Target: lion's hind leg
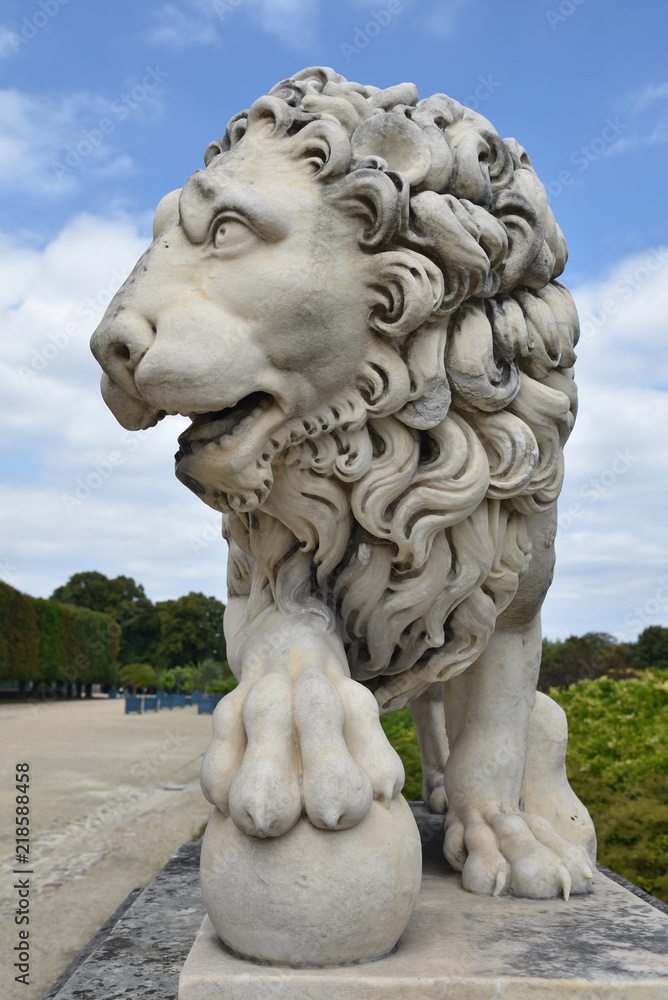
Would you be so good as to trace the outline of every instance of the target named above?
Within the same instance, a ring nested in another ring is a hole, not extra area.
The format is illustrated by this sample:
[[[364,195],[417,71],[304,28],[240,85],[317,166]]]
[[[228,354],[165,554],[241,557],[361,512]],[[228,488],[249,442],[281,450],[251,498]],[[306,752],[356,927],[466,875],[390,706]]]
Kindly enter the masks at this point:
[[[463,887],[478,894],[497,895],[510,889],[515,895],[541,898],[589,892],[593,873],[588,855],[580,845],[564,837],[545,817],[522,810],[521,794],[530,718],[535,698],[534,688],[541,647],[539,619],[535,619],[529,626],[496,631],[482,656],[465,672],[445,684],[444,702],[451,752],[445,770],[445,787],[449,800],[444,851],[449,864],[462,871]]]
[[[568,781],[565,764],[568,730],[565,713],[555,701],[541,692],[537,692],[535,704],[531,714],[528,733],[526,758],[521,791],[521,806],[523,810],[540,816],[547,820],[560,835],[584,848],[592,862],[596,862],[596,836],[593,823],[588,811],[575,794]]]
[[[423,779],[422,796],[426,807],[433,813],[445,813],[447,805],[444,783],[444,771],[449,752],[448,740],[446,734],[443,701],[442,683],[432,683],[423,693],[409,700],[409,706],[415,725],[420,748]]]

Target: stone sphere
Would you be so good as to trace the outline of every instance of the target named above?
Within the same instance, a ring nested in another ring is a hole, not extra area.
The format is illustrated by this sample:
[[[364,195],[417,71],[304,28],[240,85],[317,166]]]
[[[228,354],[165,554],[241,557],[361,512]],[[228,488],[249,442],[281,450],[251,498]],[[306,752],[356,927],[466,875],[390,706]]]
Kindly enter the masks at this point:
[[[258,839],[245,834],[215,808],[202,841],[201,882],[205,905],[215,930],[226,945],[240,956],[262,961],[293,966],[325,966],[373,960],[391,951],[409,920],[421,883],[421,840],[408,803],[400,794],[393,800],[389,809],[375,800],[366,818],[357,826],[343,831],[327,831],[315,828],[304,815],[290,832],[277,838]]]

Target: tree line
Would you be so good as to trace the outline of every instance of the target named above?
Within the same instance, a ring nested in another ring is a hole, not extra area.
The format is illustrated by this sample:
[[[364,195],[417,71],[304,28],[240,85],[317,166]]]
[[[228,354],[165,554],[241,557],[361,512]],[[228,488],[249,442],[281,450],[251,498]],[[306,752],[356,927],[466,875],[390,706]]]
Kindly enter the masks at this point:
[[[48,599],[32,598],[0,582],[0,680],[18,682],[20,690],[41,688],[46,685],[68,694],[85,689],[89,694],[93,683],[108,685],[124,681],[131,685],[148,686],[127,679],[133,668],[150,668],[152,681],[162,673],[168,683],[176,670],[172,687],[188,682],[199,668],[203,678],[221,679],[225,676],[224,605],[215,598],[192,592],[180,598],[153,603],[146,595],[143,587],[131,578],[123,576],[110,579],[100,572],[90,571],[75,574]],[[178,672],[190,669],[188,678]]]
[[[543,639],[543,644],[538,687],[546,692],[552,687],[568,687],[582,680],[593,680],[603,676],[613,679],[623,679],[634,675],[634,671],[651,668],[668,669],[668,628],[656,625],[644,629],[634,643],[618,643],[611,634],[600,632],[590,632],[580,636],[573,635],[564,640]]]
[[[214,597],[194,592],[173,600],[151,602],[142,586],[126,575],[110,579],[98,571],[75,573],[63,586],[56,588],[49,599],[33,598],[0,581],[0,680],[18,682],[21,690],[49,685],[59,692],[90,690],[93,683],[107,685],[121,683],[129,687],[191,690],[197,686],[220,694],[230,685],[223,628],[224,605]],[[652,624],[632,643],[618,643],[609,633],[597,632],[555,640],[544,639],[538,685],[545,692],[551,687],[569,687],[581,680],[593,680],[604,675],[619,680],[647,667],[668,668],[668,628]]]

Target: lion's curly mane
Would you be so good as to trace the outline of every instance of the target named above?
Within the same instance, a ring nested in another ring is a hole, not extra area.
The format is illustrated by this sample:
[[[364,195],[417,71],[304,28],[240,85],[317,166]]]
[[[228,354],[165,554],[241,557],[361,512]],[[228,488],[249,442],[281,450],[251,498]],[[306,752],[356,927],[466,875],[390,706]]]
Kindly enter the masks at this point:
[[[326,196],[362,221],[360,244],[370,253],[394,251],[416,261],[427,256],[441,271],[444,285],[437,308],[408,335],[378,337],[378,356],[338,404],[286,425],[259,459],[271,488],[261,504],[233,497],[224,528],[230,541],[230,595],[250,594],[248,618],[268,603],[325,614],[331,627],[342,629],[353,677],[373,688],[383,710],[398,707],[429,684],[462,671],[480,655],[493,631],[497,615],[510,603],[531,559],[525,518],[554,505],[563,477],[563,447],[574,422],[576,398],[572,369],[579,322],[568,290],[555,280],[566,264],[567,248],[526,152],[512,139],[501,139],[485,118],[441,93],[419,101],[415,86],[406,83],[384,90],[349,82],[329,69],[310,68],[285,81],[230,121],[223,139],[208,146],[205,162],[242,141],[246,130],[259,125],[288,144],[328,149],[321,173]],[[388,296],[387,315],[403,306]]]

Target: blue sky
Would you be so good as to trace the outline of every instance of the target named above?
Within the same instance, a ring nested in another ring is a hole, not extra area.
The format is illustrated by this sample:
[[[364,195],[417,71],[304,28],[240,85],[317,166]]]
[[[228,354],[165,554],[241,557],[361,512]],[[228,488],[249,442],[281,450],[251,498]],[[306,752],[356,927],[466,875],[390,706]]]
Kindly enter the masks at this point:
[[[631,639],[647,623],[668,624],[668,534],[666,527],[668,391],[665,351],[668,304],[668,202],[664,193],[668,144],[668,6],[656,0],[630,5],[620,0],[518,0],[506,5],[487,0],[181,0],[175,3],[85,3],[81,0],[5,0],[0,18],[0,331],[1,479],[0,575],[24,591],[46,596],[72,573],[86,568],[134,575],[154,600],[198,589],[224,597],[224,550],[213,514],[173,479],[171,461],[178,420],[136,437],[122,431],[101,403],[87,341],[109,299],[148,242],[152,212],[159,199],[201,166],[204,147],[223,133],[227,119],[291,73],[308,65],[329,64],[352,80],[384,86],[412,79],[423,97],[440,90],[481,111],[504,136],[514,136],[526,147],[547,190],[572,254],[564,278],[575,294],[584,330],[577,370],[583,404],[568,450],[555,583],[545,609],[545,632],[553,636],[601,628]]]

